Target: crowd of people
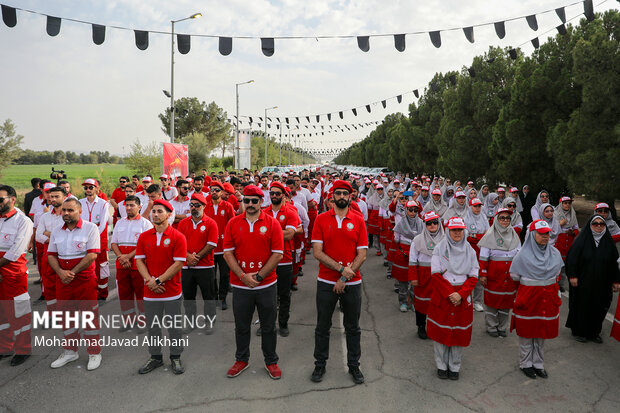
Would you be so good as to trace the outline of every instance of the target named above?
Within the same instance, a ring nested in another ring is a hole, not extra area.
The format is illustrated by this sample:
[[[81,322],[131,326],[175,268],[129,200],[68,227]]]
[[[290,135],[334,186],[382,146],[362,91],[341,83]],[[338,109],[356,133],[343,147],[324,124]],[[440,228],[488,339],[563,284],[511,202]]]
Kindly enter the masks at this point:
[[[204,302],[204,317],[213,320],[217,308],[228,310],[230,293],[235,325],[235,361],[226,376],[235,378],[248,368],[253,315],[257,310],[265,368],[272,379],[282,378],[277,352],[277,335],[288,337],[292,294],[303,271],[306,255],[311,252],[319,263],[316,294],[315,367],[310,380],[320,383],[326,371],[332,315],[338,305],[343,314],[349,372],[355,384],[365,382],[360,367],[361,337],[362,269],[369,247],[384,260],[387,278],[393,279],[400,312],[414,311],[418,338],[433,340],[438,378],[458,380],[464,348],[470,345],[474,311],[484,312],[485,328],[490,337],[501,338],[514,330],[519,338],[519,367],[528,378],[549,377],[544,365],[544,342],[558,336],[563,274],[569,282],[569,316],[566,324],[576,341],[601,343],[602,324],[615,292],[620,289],[620,261],[615,243],[620,241],[620,231],[606,203],[598,203],[587,223],[580,230],[571,197],[563,195],[553,207],[548,190],[534,195],[528,188],[480,186],[440,177],[413,176],[409,174],[362,176],[318,168],[297,173],[204,173],[181,177],[160,176],[120,177],[118,186],[108,197],[94,178],[85,179],[78,199],[66,181],[52,182],[34,178],[22,210],[17,209],[15,188],[2,184],[0,191],[0,358],[12,356],[10,365],[21,365],[31,354],[31,313],[26,252],[33,251],[47,311],[97,311],[108,300],[109,250],[113,251],[121,315],[126,322],[118,332],[134,331],[156,339],[162,337],[161,325],[152,321],[165,315],[196,317],[198,288]],[[171,371],[183,374],[181,337],[198,328],[192,324],[183,327],[169,326]],[[89,340],[87,370],[95,370],[102,363],[99,326],[81,331]],[[50,366],[56,369],[79,359],[77,341],[67,340],[62,353]],[[148,361],[138,369],[144,375],[163,365],[162,345],[150,344]],[[620,342],[620,316],[618,308],[611,335]],[[64,329],[64,339],[81,337],[77,328]],[[213,324],[202,327],[204,334],[213,334]],[[136,323],[140,316],[146,319],[145,327]]]

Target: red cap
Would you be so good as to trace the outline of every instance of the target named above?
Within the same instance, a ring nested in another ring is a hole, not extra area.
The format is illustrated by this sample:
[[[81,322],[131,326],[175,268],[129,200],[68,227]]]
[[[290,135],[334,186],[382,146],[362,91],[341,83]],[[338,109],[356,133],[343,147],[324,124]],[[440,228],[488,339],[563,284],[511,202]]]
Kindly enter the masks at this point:
[[[426,186],[422,186],[421,189],[423,191],[428,191],[429,189],[429,187],[425,185]]]
[[[596,204],[595,209],[595,210],[605,208],[609,209],[609,205],[608,204],[603,202],[604,203],[600,203]]]
[[[440,216],[434,211],[429,211],[423,215],[423,221],[426,222],[435,219],[440,219]]]
[[[45,192],[48,191],[53,188],[57,186],[56,185],[50,182],[46,182],[43,187],[43,191]]]
[[[474,185],[474,182],[473,181],[469,181],[468,180],[467,185]]]
[[[333,185],[332,188],[333,190],[340,189],[344,189],[348,191],[349,191],[350,194],[353,190],[353,189],[350,183],[346,181],[342,180],[336,180]]]
[[[273,181],[270,186],[270,188],[274,188],[275,187],[281,190],[283,192],[281,193],[286,193],[286,192],[288,188],[280,182],[278,181]]]
[[[499,187],[496,192],[505,192],[505,188],[501,187]]]
[[[153,202],[154,207],[156,205],[160,205],[167,209],[169,211],[167,212],[172,212],[174,210],[171,204],[167,201],[163,199],[158,199]]]
[[[519,191],[517,187],[511,187],[510,192],[513,193],[517,193]]]
[[[463,219],[459,217],[453,217],[448,220],[447,228],[450,229],[466,229],[466,226]]]
[[[469,205],[472,206],[479,205],[483,205],[482,201],[478,198],[474,198],[470,200]]]
[[[162,178],[166,179],[170,179],[170,176],[167,174],[163,174],[158,178],[162,179]]]
[[[466,197],[465,193],[462,191],[457,191],[454,196],[455,198],[462,197]]]
[[[536,231],[542,234],[543,233],[547,233],[552,231],[547,222],[543,220],[539,219],[532,222],[529,227],[530,232],[535,231]]]
[[[229,182],[225,182],[223,185],[223,189],[230,194],[234,194],[235,192],[235,190],[233,186]]]
[[[207,204],[207,202],[204,196],[200,193],[194,192],[194,194],[192,194],[191,200],[195,200],[205,205]]]
[[[514,214],[513,213],[513,211],[507,208],[499,208],[496,212],[496,216],[504,212],[509,214],[510,215]]]
[[[150,176],[146,176],[142,178],[142,182],[152,182],[152,178]]]
[[[248,185],[244,188],[243,192],[243,196],[256,196],[262,198],[264,197],[264,194],[261,189],[254,185]]]
[[[210,187],[215,187],[213,186],[220,188],[222,190],[224,190],[224,187],[221,182],[215,180],[211,182]]]
[[[411,200],[406,203],[406,208],[415,207],[420,211],[422,209],[420,204],[417,202],[413,200]]]
[[[432,191],[432,195],[442,195],[441,190],[438,188],[437,188]]]
[[[82,186],[88,186],[92,185],[96,187],[99,187],[99,183],[95,179],[89,178],[90,179],[86,179],[82,184]]]
[[[400,180],[398,179],[394,179],[393,181],[394,185],[396,183],[400,183]]]
[[[188,183],[193,183],[193,179],[190,177],[189,177],[185,179]]]
[[[563,196],[562,198],[561,196],[560,203],[567,201],[573,202],[571,201],[573,201],[572,198],[571,198],[567,196]]]

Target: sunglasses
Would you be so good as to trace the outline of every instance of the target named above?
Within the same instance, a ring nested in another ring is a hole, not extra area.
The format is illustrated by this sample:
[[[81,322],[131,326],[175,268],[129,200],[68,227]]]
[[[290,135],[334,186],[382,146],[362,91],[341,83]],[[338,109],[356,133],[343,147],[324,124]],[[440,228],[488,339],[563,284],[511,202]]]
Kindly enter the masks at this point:
[[[511,217],[509,216],[502,216],[497,218],[499,219],[497,220],[504,221],[510,221],[511,219]]]
[[[510,208],[516,208],[516,204],[507,204],[507,207]]]
[[[189,192],[190,188],[191,187],[184,186],[182,186],[181,189],[188,190]]]
[[[606,226],[606,224],[601,222],[595,222],[591,224],[591,226],[598,227],[602,227]]]
[[[408,212],[418,212],[418,209],[414,207],[410,207],[412,208],[407,208]]]
[[[129,181],[122,180],[118,182],[122,184],[122,183],[126,183]]]
[[[378,188],[375,190],[379,191],[383,191],[385,189],[381,188]]]
[[[609,209],[605,208],[601,208],[603,209],[597,209],[596,212],[601,212],[605,213],[609,212]]]
[[[211,189],[210,187],[211,192],[213,192],[217,193],[221,192],[221,189],[216,187],[212,187]]]
[[[10,199],[10,197],[0,197],[0,203],[4,203],[5,200]]]
[[[283,193],[278,191],[271,191],[269,192],[270,196],[274,196],[278,197],[283,195]]]
[[[336,196],[345,196],[349,195],[349,192],[347,191],[334,191],[333,195],[334,194]]]
[[[85,189],[91,190],[95,188],[95,186],[84,186],[84,190]]]
[[[439,221],[437,220],[430,220],[432,221],[428,221],[424,224],[426,224],[426,226],[434,225],[438,225],[439,223]]]
[[[200,203],[190,203],[189,206],[195,208],[199,208],[203,205]]]
[[[539,197],[544,198],[548,198],[549,196],[545,194],[543,194]]]
[[[257,198],[244,198],[243,201],[244,204],[249,204],[251,203],[255,205],[259,203],[261,200]]]

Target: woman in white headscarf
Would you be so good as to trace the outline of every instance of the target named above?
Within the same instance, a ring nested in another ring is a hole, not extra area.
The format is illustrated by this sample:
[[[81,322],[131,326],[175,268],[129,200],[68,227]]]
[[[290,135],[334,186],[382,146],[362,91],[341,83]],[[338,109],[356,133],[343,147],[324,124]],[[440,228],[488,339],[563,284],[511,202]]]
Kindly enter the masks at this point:
[[[431,201],[431,197],[428,186],[422,186],[420,195],[417,197],[417,201],[421,206],[423,209],[427,203]]]
[[[516,204],[516,212],[521,213],[524,209],[521,200],[519,196],[519,191],[517,187],[511,187],[510,192],[506,199],[510,199],[512,198]]]
[[[557,280],[564,265],[559,251],[553,247],[549,245],[549,236],[551,229],[548,223],[543,220],[535,220],[529,226],[525,241],[521,249],[514,258],[510,270],[511,277],[515,282],[519,283],[513,309],[511,332],[514,328],[519,338],[520,368],[527,377],[533,379],[537,377],[548,378],[547,372],[544,368],[544,340],[557,337],[559,328],[559,310],[562,303]]]
[[[442,191],[442,200],[445,205],[449,206],[450,202],[454,195],[455,191],[455,187],[451,185],[446,187],[445,191]]]
[[[550,246],[555,246],[555,243],[561,231],[560,225],[558,221],[554,216],[555,210],[551,204],[547,203],[543,203],[539,209],[540,220],[541,219],[547,222],[552,230],[550,234],[550,238],[549,243]]]
[[[478,243],[489,228],[489,223],[485,216],[481,213],[482,203],[478,198],[475,198],[470,201],[470,206],[464,220],[467,227],[467,240],[470,244],[476,253],[476,256],[479,257],[480,249],[479,251]],[[483,286],[479,281],[474,289],[473,296],[474,301],[473,306],[474,310],[480,312],[484,311],[483,302]]]
[[[439,378],[457,380],[459,376],[463,347],[469,346],[471,340],[473,317],[473,310],[471,302],[471,293],[478,279],[479,266],[475,252],[465,238],[465,224],[462,218],[452,217],[447,224],[448,234],[434,249],[431,264],[433,290],[427,318],[427,335],[434,341],[435,359]]]
[[[441,217],[445,212],[448,208],[446,204],[443,202],[441,190],[435,189],[431,192],[431,199],[424,207],[423,211],[424,213],[433,211],[437,213]]]
[[[477,198],[478,191],[474,188],[469,188],[471,189],[466,189],[467,200],[468,204],[472,199]]]
[[[455,217],[464,218],[466,215],[469,208],[468,207],[465,193],[461,191],[457,191],[455,195],[455,200],[449,208],[444,213],[442,217],[445,225],[451,217]]]
[[[398,298],[401,312],[407,312],[410,304],[408,300],[413,298],[410,292],[409,256],[412,240],[423,231],[423,225],[422,220],[417,216],[422,207],[415,201],[408,201],[406,205],[406,210],[405,217],[401,219],[394,229],[394,233],[393,252],[387,257],[392,263],[392,276],[398,284]]]
[[[554,246],[559,250],[565,263],[566,261],[567,254],[570,248],[579,232],[579,228],[575,210],[572,206],[573,200],[567,196],[563,196],[560,200],[559,204],[555,207],[554,218],[560,225],[560,230]]]
[[[413,296],[414,309],[416,316],[416,324],[418,328],[418,337],[422,339],[427,339],[426,328],[426,316],[428,312],[428,308],[431,298],[432,289],[431,276],[431,260],[435,246],[443,239],[445,235],[440,216],[435,211],[429,211],[423,215],[424,226],[422,234],[417,235],[412,242],[409,253],[409,278],[413,287],[414,298]]]
[[[512,309],[518,285],[511,279],[509,272],[513,257],[517,254],[521,246],[520,238],[511,225],[511,219],[512,211],[506,208],[500,208],[497,213],[492,226],[487,231],[478,244],[480,248],[480,282],[484,287],[484,302],[486,306],[485,319],[487,333],[492,337],[506,337],[507,333],[510,310]]]
[[[549,203],[550,201],[550,197],[548,191],[544,190],[541,190],[537,196],[535,204],[532,206],[531,211],[530,210],[531,214],[532,221],[534,221],[538,219],[542,219],[542,218],[539,211],[540,207],[543,203]]]
[[[601,215],[605,219],[606,225],[607,230],[616,244],[620,241],[620,228],[616,222],[613,219],[610,213],[610,206],[606,203],[598,203],[595,207],[595,214]]]
[[[382,251],[384,259],[384,266],[388,267],[387,272],[387,278],[391,278],[391,266],[387,257],[390,247],[392,236],[392,232],[393,224],[391,223],[393,219],[393,215],[389,208],[393,198],[394,190],[392,189],[388,189],[387,193],[379,202],[379,225],[380,233],[379,238],[380,246],[382,246]]]
[[[577,341],[584,342],[590,340],[596,343],[602,343],[601,333],[602,325],[611,304],[613,293],[620,289],[620,272],[617,265],[618,251],[608,231],[604,218],[599,215],[594,215],[584,227],[570,249],[566,261],[566,273],[570,281],[569,310],[566,327],[570,328],[574,337]]]
[[[378,256],[382,255],[380,246],[379,209],[379,203],[386,195],[384,194],[385,190],[382,184],[375,180],[372,184],[368,192],[368,202],[367,202],[369,211],[368,230],[369,235],[372,236],[372,243],[376,251],[376,255]]]
[[[489,187],[487,184],[483,184],[478,192],[477,197],[484,203],[486,198],[489,194]]]
[[[485,199],[484,204],[482,210],[483,215],[486,217],[489,222],[489,225],[491,225],[492,221],[496,214],[496,212],[500,207],[497,193],[490,193]]]
[[[520,237],[523,228],[523,221],[522,217],[520,213],[516,211],[517,207],[517,203],[511,197],[507,197],[509,198],[505,199],[501,206],[502,208],[506,208],[512,211],[510,224]]]

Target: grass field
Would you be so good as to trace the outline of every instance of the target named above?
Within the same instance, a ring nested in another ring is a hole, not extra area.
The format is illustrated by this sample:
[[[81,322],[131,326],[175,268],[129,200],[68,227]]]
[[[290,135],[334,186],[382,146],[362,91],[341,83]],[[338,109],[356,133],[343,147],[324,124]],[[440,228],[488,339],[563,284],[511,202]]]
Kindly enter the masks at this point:
[[[52,167],[64,170],[68,177],[68,181],[73,185],[81,183],[83,179],[91,177],[101,180],[105,184],[116,183],[121,175],[130,175],[131,171],[124,164],[96,164],[84,165],[80,164],[72,165],[65,165],[61,166],[57,165],[44,164],[42,165],[12,165],[1,171],[1,175],[0,182],[12,186],[17,190],[30,189],[30,179],[36,177],[49,179]]]

